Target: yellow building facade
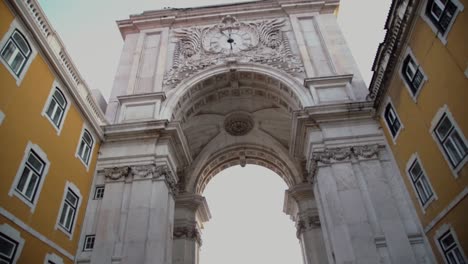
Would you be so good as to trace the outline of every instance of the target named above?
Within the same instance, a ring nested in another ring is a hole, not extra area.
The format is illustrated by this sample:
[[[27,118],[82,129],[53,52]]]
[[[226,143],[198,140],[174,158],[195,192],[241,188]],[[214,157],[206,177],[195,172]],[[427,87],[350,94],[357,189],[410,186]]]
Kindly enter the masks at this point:
[[[100,125],[104,124],[104,117],[91,95],[89,90],[72,64],[59,38],[55,34],[36,1],[0,1],[0,146],[2,147],[0,173],[0,263],[74,263],[74,257],[79,246],[82,225],[88,199],[93,190],[93,178],[99,146],[102,139],[102,133]]]
[[[466,163],[468,156],[466,135],[468,135],[468,109],[466,101],[468,96],[468,15],[465,9],[468,3],[466,0],[425,0],[423,1],[394,1],[386,23],[387,34],[384,41],[379,48],[373,67],[374,73],[370,88],[370,94],[375,103],[382,127],[420,220],[423,229],[431,246],[438,263],[466,263],[468,250],[468,230],[466,226],[468,218],[468,167]]]

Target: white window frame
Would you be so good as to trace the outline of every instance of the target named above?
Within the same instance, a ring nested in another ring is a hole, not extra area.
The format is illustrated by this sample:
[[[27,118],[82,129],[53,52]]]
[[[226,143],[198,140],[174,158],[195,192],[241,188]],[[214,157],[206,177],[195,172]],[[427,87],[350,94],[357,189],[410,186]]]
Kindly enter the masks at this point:
[[[71,102],[68,95],[63,88],[63,84],[62,86],[57,80],[55,80],[52,86],[49,94],[48,99],[47,99],[42,112],[41,115],[47,119],[51,124],[54,129],[56,130],[57,134],[59,136],[64,125],[69,108],[70,108]],[[47,113],[50,104],[53,99],[54,94],[57,89],[61,92],[65,99],[67,104],[66,105],[61,120],[59,127],[58,128],[52,119],[51,119]]]
[[[450,232],[454,239],[464,259],[465,263],[468,262],[468,260],[461,245],[455,232],[451,225],[447,224],[443,224],[435,233],[434,237],[433,237],[435,244],[436,244],[443,259],[445,264],[450,264],[446,259],[443,248],[442,248],[440,244],[439,239],[448,232]]]
[[[440,32],[438,28],[433,22],[430,17],[426,14],[427,5],[429,4],[429,0],[426,0],[421,11],[420,17],[428,24],[431,29],[437,36],[444,45],[446,45],[448,41],[448,35],[454,23],[457,18],[458,14],[464,10],[464,7],[462,3],[458,0],[451,0],[457,7],[457,9],[454,14],[453,18],[448,26],[446,31],[443,33]]]
[[[95,185],[94,191],[93,200],[102,200],[104,195],[105,189],[105,185],[97,185],[96,187]],[[97,197],[98,191],[98,189],[102,189],[102,195],[101,197]]]
[[[422,90],[425,83],[428,79],[427,75],[425,73],[422,68],[420,63],[417,60],[411,49],[411,48],[408,47],[403,57],[402,56],[401,64],[399,68],[399,75],[406,87],[411,97],[416,104],[417,100],[417,99],[419,95]],[[407,72],[404,68],[405,65],[404,62],[409,55],[411,59],[417,66],[418,66],[416,70],[418,70],[422,73],[423,77],[423,79],[420,84],[415,94],[413,94],[411,87],[412,84],[408,83],[408,82],[405,76],[403,76],[403,71]]]
[[[82,132],[81,133],[78,141],[77,148],[75,153],[75,157],[79,159],[84,166],[86,167],[86,171],[89,171],[90,164],[92,163],[93,155],[94,148],[96,144],[96,137],[90,128],[85,124],[83,124]],[[87,163],[83,160],[79,154],[80,146],[85,131],[88,131],[93,140],[89,156],[88,163]]]
[[[444,115],[449,119],[453,126],[457,131],[460,136],[464,142],[467,147],[468,143],[462,129],[461,130],[450,111],[447,105],[442,106],[436,114],[431,122],[431,126],[429,132],[431,134],[439,149],[445,159],[455,178],[458,178],[458,173],[464,166],[468,160],[468,155],[466,155],[462,161],[455,167],[453,166],[450,158],[447,154],[444,148],[440,142],[436,134],[435,130],[439,123],[439,122]]]
[[[37,145],[32,143],[33,142],[28,142],[22,159],[12,185],[9,192],[9,196],[15,196],[22,201],[29,207],[33,213],[39,199],[40,194],[51,164],[47,157],[46,153]],[[21,177],[31,150],[35,152],[42,160],[45,163],[41,177],[36,190],[36,194],[33,200],[34,201],[30,201],[22,195],[16,191],[16,187]]]
[[[89,252],[89,251],[93,251],[95,243],[95,239],[96,235],[94,234],[88,234],[90,235],[85,235],[82,251]],[[92,238],[93,240],[93,246],[92,248],[88,248],[87,246],[88,238]]]
[[[25,63],[22,67],[20,74],[18,75],[12,70],[9,64],[5,61],[0,54],[0,60],[14,78],[16,81],[16,85],[19,87],[27,72],[32,62],[37,54],[37,50],[34,43],[31,41],[34,39],[27,29],[16,19],[12,21],[7,32],[3,36],[0,42],[0,53],[7,43],[14,32],[16,30],[22,33],[22,34],[28,43],[31,50],[30,56],[27,59]]]
[[[77,186],[71,182],[67,181],[64,188],[62,200],[57,218],[55,226],[55,229],[61,230],[70,240],[72,240],[78,217],[82,201],[82,196]],[[60,218],[62,214],[62,210],[63,211],[67,193],[69,189],[70,190],[77,196],[78,200],[72,226],[70,230],[65,229],[60,223]]]
[[[16,264],[22,251],[25,241],[21,236],[21,233],[9,225],[5,223],[5,224],[0,225],[0,233],[2,233],[11,239],[18,243],[16,249],[16,251],[11,263]]]
[[[390,136],[392,137],[392,140],[393,144],[396,144],[396,141],[399,135],[404,128],[404,126],[402,120],[399,115],[390,98],[391,97],[387,97],[383,108],[381,113],[381,117],[383,120]],[[396,134],[394,136],[392,133],[389,125],[385,116],[385,113],[387,106],[390,104],[396,116],[400,123],[400,127]]]
[[[55,264],[63,264],[63,259],[57,255],[53,253],[47,253],[44,262],[44,264],[50,264],[50,262],[53,262]]]
[[[426,213],[426,209],[433,201],[438,199],[436,192],[435,192],[427,173],[424,167],[418,154],[414,153],[415,154],[412,154],[406,165],[406,170],[405,170],[416,197],[418,201],[423,212],[424,213]],[[422,202],[418,193],[417,189],[415,185],[412,177],[410,173],[410,169],[412,166],[416,161],[418,162],[421,168],[423,175],[420,177],[425,177],[426,180],[432,192],[432,197],[428,199],[426,203],[424,205]]]

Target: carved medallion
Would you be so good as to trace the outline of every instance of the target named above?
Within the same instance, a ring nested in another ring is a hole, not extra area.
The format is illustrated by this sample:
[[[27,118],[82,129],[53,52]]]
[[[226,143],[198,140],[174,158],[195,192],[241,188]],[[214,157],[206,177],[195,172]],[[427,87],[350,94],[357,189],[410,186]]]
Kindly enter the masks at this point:
[[[241,136],[245,135],[251,131],[254,125],[254,123],[252,119],[247,113],[237,112],[227,116],[224,123],[225,129],[228,133],[234,136]]]

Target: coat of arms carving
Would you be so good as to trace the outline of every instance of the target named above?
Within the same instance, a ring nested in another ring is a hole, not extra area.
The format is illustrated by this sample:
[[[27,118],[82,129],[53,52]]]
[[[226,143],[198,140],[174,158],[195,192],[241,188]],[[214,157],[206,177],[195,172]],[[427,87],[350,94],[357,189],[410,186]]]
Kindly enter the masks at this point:
[[[269,65],[292,74],[298,74],[304,72],[303,64],[300,58],[291,52],[290,45],[287,36],[280,30],[287,22],[283,19],[277,19],[248,22],[240,22],[234,17],[228,15],[223,18],[219,24],[211,26],[186,28],[180,29],[174,31],[174,36],[177,40],[173,58],[173,64],[171,69],[165,74],[164,81],[164,85],[168,88],[174,88],[184,79],[191,76],[197,72],[208,67],[225,63],[230,60],[232,61],[256,63]]]

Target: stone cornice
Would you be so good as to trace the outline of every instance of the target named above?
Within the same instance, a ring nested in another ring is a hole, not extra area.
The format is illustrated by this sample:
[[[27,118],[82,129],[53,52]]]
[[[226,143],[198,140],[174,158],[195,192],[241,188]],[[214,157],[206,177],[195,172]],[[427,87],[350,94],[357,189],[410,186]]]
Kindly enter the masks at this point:
[[[151,139],[168,140],[170,143],[176,150],[178,157],[183,163],[188,164],[192,161],[192,157],[190,153],[187,141],[179,122],[170,122],[167,120],[153,120],[151,121],[132,122],[108,125],[103,127],[106,142],[125,141],[132,140]]]
[[[118,96],[117,98],[121,104],[128,102],[136,101],[151,100],[159,100],[164,101],[166,98],[166,93],[164,92],[153,92],[151,93],[137,94]]]
[[[71,59],[62,41],[51,25],[42,9],[36,0],[24,1],[8,1],[11,5],[19,14],[23,21],[28,27],[41,49],[47,60],[46,60],[63,82],[65,86],[76,102],[81,111],[93,128],[98,136],[103,140],[103,134],[100,126],[107,124],[105,117],[92,95],[91,91]]]
[[[197,218],[203,223],[209,221],[211,217],[211,213],[208,206],[206,199],[202,196],[197,194],[187,193],[179,193],[175,198],[175,205],[177,208],[181,207],[186,208],[196,213]]]
[[[318,105],[304,108],[303,110],[293,112],[290,145],[290,154],[296,157],[300,157],[303,153],[304,143],[304,135],[308,129],[315,128],[319,129],[320,123],[344,121],[356,119],[367,119],[375,117],[375,110],[373,107],[373,102],[369,101],[362,101],[360,102],[346,103],[323,105]]]

